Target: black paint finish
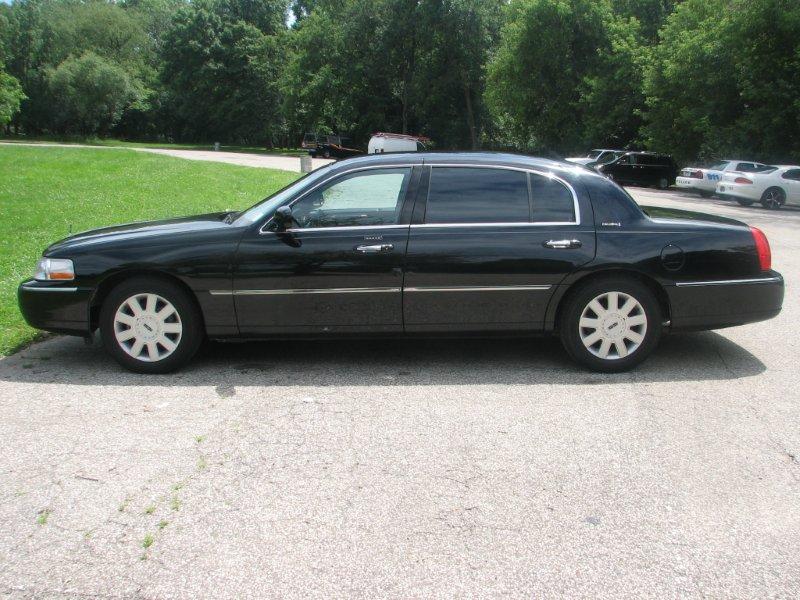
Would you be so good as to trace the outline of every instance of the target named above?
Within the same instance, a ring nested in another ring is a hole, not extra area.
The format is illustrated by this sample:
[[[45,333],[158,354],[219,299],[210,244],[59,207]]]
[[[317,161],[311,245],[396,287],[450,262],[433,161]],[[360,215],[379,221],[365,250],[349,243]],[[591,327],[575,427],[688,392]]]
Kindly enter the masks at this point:
[[[775,271],[761,272],[750,228],[736,221],[695,213],[648,208],[642,211],[623,190],[591,170],[564,163],[505,154],[410,154],[368,156],[336,163],[320,179],[321,183],[353,169],[406,165],[415,167],[395,226],[282,231],[270,221],[276,205],[254,222],[238,215],[216,214],[107,228],[73,236],[50,246],[44,256],[73,259],[77,276],[74,282],[24,282],[19,288],[19,303],[25,319],[36,328],[86,336],[95,326],[99,306],[113,285],[135,274],[172,278],[191,291],[201,309],[207,334],[212,338],[291,336],[319,337],[340,334],[489,333],[526,334],[556,329],[559,305],[572,286],[588,277],[626,273],[649,284],[657,294],[673,330],[715,328],[767,319],[781,311],[784,282]],[[466,165],[528,171],[558,178],[574,190],[579,224],[424,223],[430,171],[438,166]],[[364,245],[385,245],[386,251],[365,254],[356,249]],[[569,248],[548,247],[548,242],[570,241]],[[297,198],[290,193],[278,204],[289,205]]]

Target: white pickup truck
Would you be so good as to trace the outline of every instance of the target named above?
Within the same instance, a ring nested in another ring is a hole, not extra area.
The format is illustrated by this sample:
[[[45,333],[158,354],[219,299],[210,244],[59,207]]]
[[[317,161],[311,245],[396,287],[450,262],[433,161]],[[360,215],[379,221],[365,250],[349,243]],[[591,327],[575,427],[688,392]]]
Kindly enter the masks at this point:
[[[707,168],[689,167],[682,169],[676,180],[676,188],[697,192],[704,197],[710,197],[714,195],[718,184],[722,179],[724,173],[729,172],[755,173],[770,168],[770,166],[762,163],[736,160],[722,160]]]

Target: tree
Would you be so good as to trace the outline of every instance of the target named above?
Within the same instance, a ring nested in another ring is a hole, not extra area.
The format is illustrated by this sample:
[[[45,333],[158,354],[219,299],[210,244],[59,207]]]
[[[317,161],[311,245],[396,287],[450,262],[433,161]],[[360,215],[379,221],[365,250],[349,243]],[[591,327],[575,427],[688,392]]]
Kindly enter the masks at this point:
[[[672,152],[680,159],[709,158],[736,154],[765,161],[786,162],[800,158],[800,15],[800,5],[790,0],[760,0],[753,2],[738,0],[685,0],[671,16],[661,32],[661,42],[654,50],[646,75],[644,85],[648,110],[645,132],[651,146]]]
[[[518,147],[547,151],[565,152],[584,148],[587,142],[584,128],[585,110],[581,103],[581,90],[585,78],[598,73],[601,58],[598,49],[609,47],[608,25],[611,13],[608,2],[591,0],[512,0],[509,6],[506,23],[502,30],[499,46],[488,68],[487,100],[509,141]]]
[[[168,94],[167,101],[176,118],[172,128],[176,136],[197,139],[258,143],[269,140],[280,131],[282,124],[277,86],[280,44],[279,36],[265,34],[263,30],[278,17],[270,18],[264,10],[247,12],[247,2],[233,3],[202,0],[180,10],[166,36],[161,56],[162,62],[161,81]],[[275,2],[268,5],[278,15],[284,15],[285,3]],[[242,17],[253,18],[258,25],[245,21]]]
[[[19,111],[20,104],[26,97],[18,80],[4,71],[4,67],[2,62],[0,62],[0,126],[4,126],[8,124],[13,116]]]
[[[107,135],[112,126],[119,120],[124,109],[136,101],[140,94],[127,71],[120,66],[88,51],[78,58],[69,58],[47,73],[47,79],[54,103],[53,108],[55,127],[63,132],[87,135],[96,133]]]
[[[580,89],[581,94],[578,105],[583,119],[583,138],[587,145],[598,147],[625,148],[641,146],[641,130],[645,105],[643,89],[644,72],[647,62],[647,48],[640,23],[636,18],[610,18],[607,25],[608,45],[598,49],[598,63],[591,73],[584,75]]]

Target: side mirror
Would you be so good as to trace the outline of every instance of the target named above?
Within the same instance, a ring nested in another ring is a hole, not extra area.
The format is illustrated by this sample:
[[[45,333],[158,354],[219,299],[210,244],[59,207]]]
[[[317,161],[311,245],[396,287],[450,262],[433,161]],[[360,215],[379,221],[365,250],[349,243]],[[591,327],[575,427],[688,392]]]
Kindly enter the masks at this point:
[[[274,214],[273,219],[279,230],[284,230],[290,228],[295,221],[292,214],[292,210],[290,206],[285,205],[278,208]]]

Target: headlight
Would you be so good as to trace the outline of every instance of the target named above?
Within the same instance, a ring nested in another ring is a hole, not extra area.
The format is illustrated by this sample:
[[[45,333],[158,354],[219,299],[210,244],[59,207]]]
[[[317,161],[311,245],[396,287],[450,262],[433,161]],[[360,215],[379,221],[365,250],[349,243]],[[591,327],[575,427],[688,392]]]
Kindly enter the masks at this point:
[[[75,277],[73,262],[69,259],[49,258],[42,258],[37,263],[34,279],[39,281],[60,280],[73,280]]]

